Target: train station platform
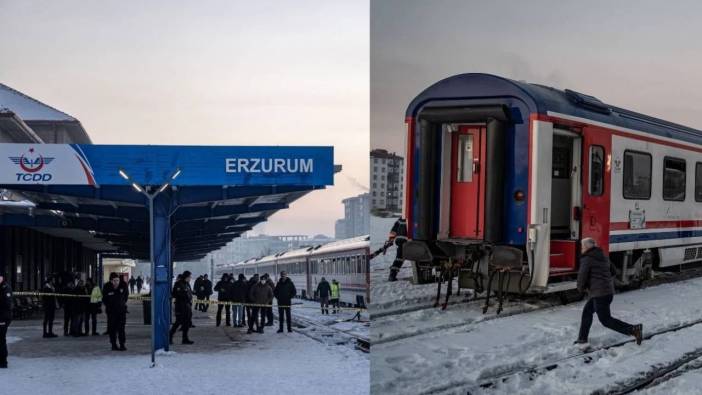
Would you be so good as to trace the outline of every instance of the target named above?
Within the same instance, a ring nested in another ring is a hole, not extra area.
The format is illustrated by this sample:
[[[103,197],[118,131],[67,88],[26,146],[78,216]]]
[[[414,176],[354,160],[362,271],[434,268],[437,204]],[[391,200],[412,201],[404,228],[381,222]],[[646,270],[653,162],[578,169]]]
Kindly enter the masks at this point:
[[[121,394],[141,389],[145,393],[209,394],[223,391],[237,393],[274,391],[272,380],[279,386],[283,385],[287,394],[307,394],[311,392],[325,392],[332,388],[344,388],[344,393],[368,394],[368,387],[358,387],[358,383],[369,383],[369,356],[344,346],[328,346],[298,332],[277,334],[277,326],[267,328],[265,334],[246,334],[246,328],[215,327],[216,306],[211,306],[207,313],[194,311],[193,322],[196,327],[191,329],[189,336],[196,343],[192,345],[180,345],[181,332],[177,332],[169,352],[159,352],[156,366],[152,369],[149,362],[150,344],[150,326],[143,324],[141,303],[130,302],[126,330],[127,339],[125,352],[111,351],[108,335],[75,337],[62,335],[62,310],[57,311],[54,330],[60,337],[48,339],[42,338],[42,318],[41,313],[30,319],[14,321],[8,330],[9,369],[0,373],[0,381],[9,393],[34,393],[75,394],[78,389],[82,393]],[[106,327],[106,315],[100,314],[97,328],[102,334]]]

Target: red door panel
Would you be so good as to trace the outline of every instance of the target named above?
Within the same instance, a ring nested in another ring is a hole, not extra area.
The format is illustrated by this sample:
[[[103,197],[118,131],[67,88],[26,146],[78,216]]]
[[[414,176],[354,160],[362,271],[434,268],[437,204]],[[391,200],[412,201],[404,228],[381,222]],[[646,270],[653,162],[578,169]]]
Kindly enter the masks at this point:
[[[451,172],[450,236],[454,238],[472,238],[481,239],[483,235],[484,176],[485,170],[484,162],[485,152],[485,127],[464,126],[452,135]]]
[[[607,254],[609,237],[611,181],[610,183],[611,133],[599,128],[589,126],[583,129],[583,164],[582,168],[583,176],[583,182],[581,232],[581,238],[592,237]]]

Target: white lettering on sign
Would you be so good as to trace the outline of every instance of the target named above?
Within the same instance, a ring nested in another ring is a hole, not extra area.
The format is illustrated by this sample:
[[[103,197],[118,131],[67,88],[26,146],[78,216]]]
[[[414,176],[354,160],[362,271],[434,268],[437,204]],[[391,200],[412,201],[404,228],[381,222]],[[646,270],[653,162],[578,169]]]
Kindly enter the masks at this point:
[[[275,158],[225,158],[225,171],[228,173],[312,173],[314,168],[313,163],[313,159],[309,158],[308,159],[296,158],[291,159]]]

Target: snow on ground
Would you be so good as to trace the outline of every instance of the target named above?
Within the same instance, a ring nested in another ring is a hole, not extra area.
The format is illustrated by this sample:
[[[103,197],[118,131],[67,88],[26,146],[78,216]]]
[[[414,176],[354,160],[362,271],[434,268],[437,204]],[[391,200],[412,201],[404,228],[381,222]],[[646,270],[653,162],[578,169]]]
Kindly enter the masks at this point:
[[[0,371],[0,394],[22,394],[26,393],[68,395],[95,394],[212,394],[216,393],[287,394],[333,393],[359,395],[369,393],[369,377],[370,363],[368,355],[347,347],[324,345],[296,331],[292,333],[276,333],[277,326],[266,328],[264,334],[246,334],[246,328],[214,327],[215,309],[211,308],[206,314],[195,310],[193,320],[196,327],[190,330],[190,336],[195,342],[193,346],[180,345],[181,334],[176,334],[171,351],[158,353],[156,368],[150,368],[149,344],[150,327],[142,324],[141,303],[131,302],[126,330],[128,352],[110,352],[107,336],[60,337],[53,339],[41,339],[41,318],[14,321],[10,327],[9,369]],[[61,314],[57,314],[54,330],[61,331]],[[105,317],[100,315],[98,329],[104,331]]]
[[[295,394],[325,393],[332,389],[335,394],[368,394],[368,362],[340,348],[331,351],[322,349],[319,343],[301,336],[278,338],[264,334],[265,343],[258,342],[254,347],[217,353],[178,354],[158,358],[158,367],[150,368],[148,355],[124,356],[37,358],[10,358],[11,369],[0,373],[1,393],[12,394],[28,393],[47,394],[155,394],[204,394],[227,393],[276,394],[280,393]]]
[[[571,343],[576,338],[583,302],[473,323],[468,318],[465,325],[424,332],[420,335],[372,345],[371,364],[371,392],[377,393],[399,394],[403,393],[448,392],[452,389],[471,387],[485,378],[512,369],[543,365],[578,352]],[[598,355],[596,361],[585,366],[572,365],[557,369],[532,381],[510,382],[486,392],[495,393],[515,392],[540,394],[557,393],[586,393],[615,384],[639,371],[648,370],[651,365],[679,356],[683,351],[697,348],[687,343],[698,343],[702,347],[702,325],[655,338],[640,347],[628,345]],[[644,332],[656,331],[702,318],[702,306],[698,303],[680,303],[702,299],[702,278],[687,281],[662,285],[616,295],[612,307],[613,315],[631,323],[644,322]],[[596,347],[628,339],[623,335],[607,330],[595,319],[590,338],[592,346]],[[441,325],[441,312],[432,312],[430,316],[422,316],[422,311],[416,318]],[[461,310],[461,304],[452,307],[457,313],[444,315],[452,320]],[[394,336],[392,326],[386,326],[383,336]],[[409,324],[399,319],[396,330],[401,331]],[[568,391],[563,392],[563,381],[566,377],[569,383]],[[375,319],[372,328],[372,339],[377,338]]]
[[[394,258],[396,248],[392,247],[386,253],[371,261],[371,366],[371,392],[387,394],[424,393],[470,393],[582,394],[611,389],[657,367],[663,366],[702,346],[702,324],[654,337],[640,346],[631,343],[604,351],[597,351],[586,358],[569,358],[581,351],[571,344],[576,339],[583,302],[562,306],[552,297],[506,301],[503,315],[495,316],[493,306],[486,315],[482,314],[483,301],[465,302],[466,292],[462,290],[462,296],[452,296],[452,303],[445,312],[432,307],[436,293],[436,284],[415,285],[411,283],[411,266],[407,261],[396,282],[387,282],[388,269]],[[612,308],[614,316],[632,323],[644,322],[644,332],[658,331],[702,318],[702,304],[691,302],[702,299],[702,278],[666,284],[616,295]],[[645,391],[649,394],[698,394],[702,385],[702,370],[693,370]],[[491,388],[476,388],[477,384],[501,373],[546,365],[559,360],[559,368],[534,376],[519,375]],[[395,219],[371,217],[371,252],[382,246]],[[590,338],[593,348],[624,341],[627,337],[603,328],[595,317]]]

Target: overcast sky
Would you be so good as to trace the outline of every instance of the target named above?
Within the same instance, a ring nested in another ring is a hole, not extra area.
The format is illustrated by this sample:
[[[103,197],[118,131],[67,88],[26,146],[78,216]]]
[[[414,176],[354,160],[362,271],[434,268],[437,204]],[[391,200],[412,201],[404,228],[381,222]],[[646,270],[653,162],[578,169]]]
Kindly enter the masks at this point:
[[[170,1],[130,2],[126,1],[0,0],[0,81],[80,119],[95,144],[293,145],[334,145],[336,163],[343,165],[344,171],[335,177],[335,186],[323,191],[314,191],[255,230],[272,234],[333,234],[334,220],[343,217],[342,199],[364,192],[368,177],[369,4],[365,1]]]
[[[441,79],[451,75],[470,72],[482,72],[564,88],[568,88],[594,95],[605,102],[693,127],[702,128],[702,24],[698,21],[702,11],[702,3],[695,1],[462,1],[373,0],[371,4],[371,146],[386,148],[404,153],[404,113],[409,102],[422,90]]]

